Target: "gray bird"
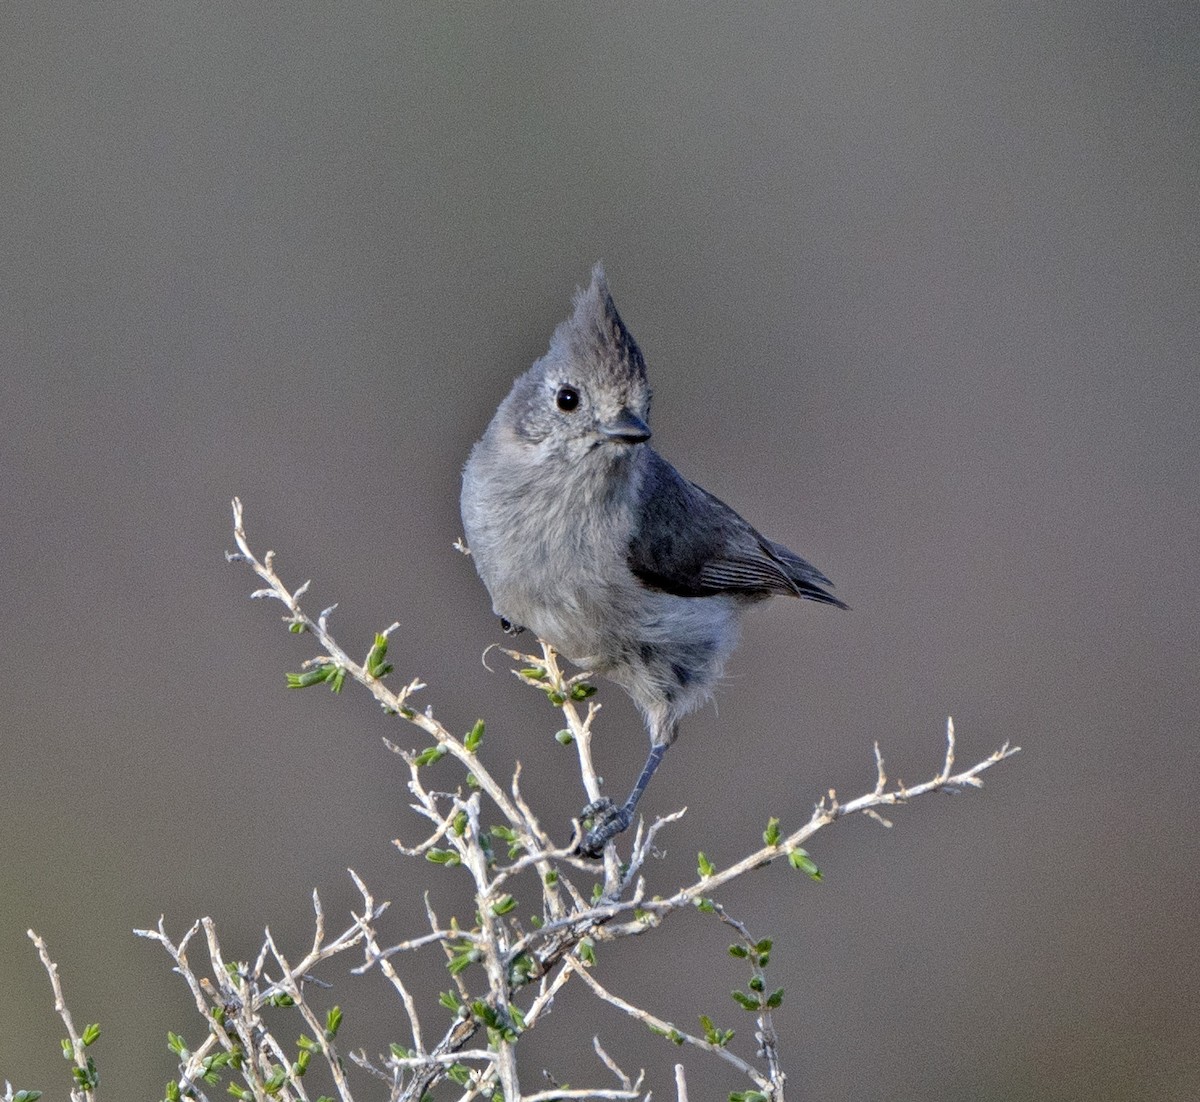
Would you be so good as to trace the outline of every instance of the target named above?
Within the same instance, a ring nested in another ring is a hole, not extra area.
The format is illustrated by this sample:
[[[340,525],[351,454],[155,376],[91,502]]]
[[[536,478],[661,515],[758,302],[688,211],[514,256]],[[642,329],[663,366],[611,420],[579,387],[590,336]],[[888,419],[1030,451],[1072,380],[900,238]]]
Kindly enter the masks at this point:
[[[595,266],[589,288],[575,292],[573,316],[555,329],[548,352],[517,380],[472,451],[463,474],[461,514],[471,555],[506,632],[529,628],[579,668],[607,676],[624,688],[642,711],[651,741],[650,756],[624,805],[605,800],[583,811],[593,824],[578,848],[583,855],[598,856],[610,839],[628,827],[641,796],[685,716],[708,700],[737,641],[740,616],[751,606],[778,593],[847,608],[827,590],[831,582],[809,562],[767,538],[716,497],[683,477],[648,444],[650,392],[642,353],[617,312],[600,265]]]

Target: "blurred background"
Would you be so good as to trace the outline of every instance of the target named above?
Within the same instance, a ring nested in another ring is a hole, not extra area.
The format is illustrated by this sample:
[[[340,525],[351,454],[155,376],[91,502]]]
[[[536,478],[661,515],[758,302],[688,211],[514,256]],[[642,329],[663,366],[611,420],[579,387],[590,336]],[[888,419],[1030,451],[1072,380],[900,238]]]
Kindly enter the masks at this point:
[[[252,547],[276,549],[285,580],[313,579],[311,611],[338,602],[333,629],[354,653],[395,619],[391,657],[455,731],[485,715],[493,767],[519,759],[547,822],[566,832],[581,795],[554,711],[481,652],[502,637],[469,561],[454,552],[460,465],[513,378],[538,356],[597,259],[650,365],[656,446],[686,473],[830,574],[851,613],[778,600],[752,617],[717,704],[692,718],[642,808],[689,812],[666,836],[652,891],[688,883],[700,848],[719,866],[751,850],[770,814],[796,825],[830,786],[848,798],[872,786],[875,739],[895,776],[915,783],[939,766],[946,715],[954,714],[964,765],[1011,739],[1023,752],[988,775],[985,790],[897,809],[890,832],[865,819],[839,823],[810,847],[824,883],[773,866],[721,897],[760,936],[774,936],[782,1054],[796,1098],[1095,1100],[1200,1098],[1200,814],[1197,803],[1200,336],[1200,14],[1193,3],[886,4],[650,5],[189,4],[113,2],[6,5],[0,47],[0,370],[3,374],[0,687],[0,1077],[65,1098],[69,1084],[49,988],[25,929],[49,939],[77,1023],[99,1021],[102,1097],[157,1099],[174,1070],[166,1029],[199,1041],[199,1023],[164,954],[130,929],[213,915],[230,957],[254,954],[264,925],[296,952],[308,943],[314,886],[336,926],[355,902],[347,866],[393,902],[384,931],[396,940],[424,929],[422,890],[454,909],[453,879],[401,859],[390,840],[420,838],[402,767],[380,738],[424,745],[361,693],[286,692],[283,677],[314,652],[257,601],[246,568],[226,565],[232,495],[242,497]],[[750,1054],[752,1021],[727,995],[746,978],[714,920],[690,914],[666,930],[601,952],[601,980],[687,1029],[707,1012]],[[674,1060],[684,1059],[696,1098],[720,1098],[746,1084],[567,988],[545,1030],[523,1042],[524,1075],[607,1085],[591,1036],[667,1099]],[[328,971],[352,1035],[374,1051],[406,1037],[382,984]],[[603,687],[599,765],[621,795],[641,765],[646,737],[624,694]],[[447,975],[433,956],[406,965],[431,998]]]

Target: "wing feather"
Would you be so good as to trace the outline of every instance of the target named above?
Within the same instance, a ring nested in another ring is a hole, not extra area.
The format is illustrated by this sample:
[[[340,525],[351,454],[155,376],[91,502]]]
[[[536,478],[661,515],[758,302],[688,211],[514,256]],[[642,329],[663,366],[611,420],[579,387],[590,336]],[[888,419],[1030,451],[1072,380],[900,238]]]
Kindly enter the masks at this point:
[[[652,449],[647,449],[648,460],[643,483],[643,509],[629,546],[629,564],[634,574],[647,586],[684,597],[702,597],[725,593],[756,599],[782,593],[843,607],[847,607],[823,587],[833,585],[817,568],[786,548],[764,537],[731,508],[706,491],[683,478]]]

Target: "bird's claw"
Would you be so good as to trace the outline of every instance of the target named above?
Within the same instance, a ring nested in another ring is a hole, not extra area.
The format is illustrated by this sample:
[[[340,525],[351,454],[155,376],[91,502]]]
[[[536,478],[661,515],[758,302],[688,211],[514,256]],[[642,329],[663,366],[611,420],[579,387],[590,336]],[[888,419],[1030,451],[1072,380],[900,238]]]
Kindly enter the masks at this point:
[[[577,846],[577,853],[582,856],[592,858],[600,858],[608,842],[627,828],[631,820],[631,812],[625,807],[618,807],[610,798],[602,797],[590,803],[583,809],[580,818],[585,821],[590,820],[592,825]]]

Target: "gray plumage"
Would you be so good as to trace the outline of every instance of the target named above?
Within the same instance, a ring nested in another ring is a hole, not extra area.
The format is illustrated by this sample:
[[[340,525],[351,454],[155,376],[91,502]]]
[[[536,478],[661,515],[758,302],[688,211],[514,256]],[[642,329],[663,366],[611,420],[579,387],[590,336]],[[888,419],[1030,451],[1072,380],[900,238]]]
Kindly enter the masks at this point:
[[[638,799],[684,716],[708,700],[737,641],[739,617],[752,605],[778,593],[846,607],[827,590],[831,582],[808,562],[762,535],[727,505],[683,477],[648,445],[650,394],[642,352],[620,319],[598,264],[587,289],[576,292],[573,315],[555,330],[548,352],[515,382],[465,465],[461,500],[462,518],[474,563],[491,596],[495,613],[513,629],[529,628],[577,666],[604,675],[621,685],[644,713],[652,745],[651,757],[625,805],[589,809],[595,824],[580,849],[593,856],[631,820]]]

